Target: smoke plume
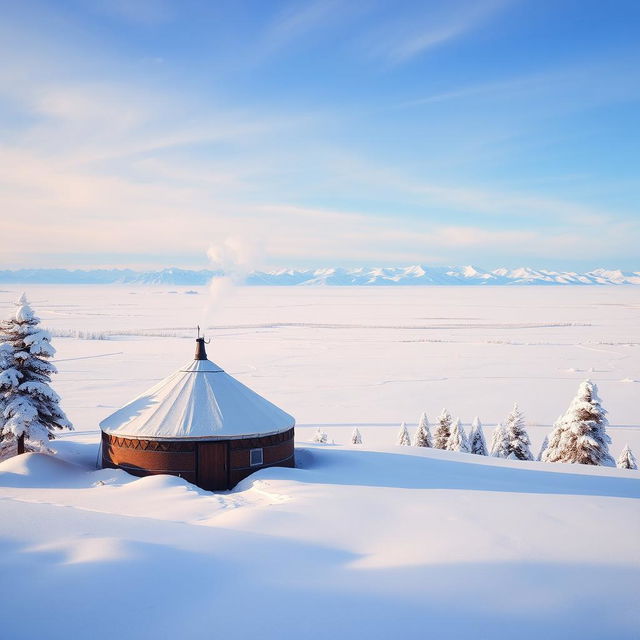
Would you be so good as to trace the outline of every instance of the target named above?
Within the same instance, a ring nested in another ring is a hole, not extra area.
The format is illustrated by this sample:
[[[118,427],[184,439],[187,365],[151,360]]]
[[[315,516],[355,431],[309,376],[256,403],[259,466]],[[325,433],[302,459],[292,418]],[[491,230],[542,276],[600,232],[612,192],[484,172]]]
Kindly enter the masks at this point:
[[[210,267],[215,270],[221,271],[222,275],[213,277],[207,287],[207,300],[203,315],[202,326],[206,328],[221,306],[235,293],[237,286],[244,284],[249,273],[259,265],[262,253],[258,245],[238,237],[228,237],[222,243],[210,246],[207,251]]]

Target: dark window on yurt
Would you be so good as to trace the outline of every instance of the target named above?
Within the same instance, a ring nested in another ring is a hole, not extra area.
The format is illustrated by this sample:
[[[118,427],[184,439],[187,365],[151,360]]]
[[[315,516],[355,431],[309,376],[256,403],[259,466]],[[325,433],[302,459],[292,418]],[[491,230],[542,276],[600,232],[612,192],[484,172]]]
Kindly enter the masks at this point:
[[[263,464],[263,449],[261,448],[250,449],[250,466],[258,466]]]

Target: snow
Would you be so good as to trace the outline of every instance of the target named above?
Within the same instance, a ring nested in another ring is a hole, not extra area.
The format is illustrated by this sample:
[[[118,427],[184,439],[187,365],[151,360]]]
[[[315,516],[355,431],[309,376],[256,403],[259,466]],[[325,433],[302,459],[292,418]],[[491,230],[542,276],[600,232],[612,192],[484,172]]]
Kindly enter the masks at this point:
[[[135,478],[119,470],[96,470],[100,420],[180,366],[189,355],[207,296],[173,295],[161,287],[32,287],[26,292],[47,330],[101,333],[106,340],[54,337],[59,374],[52,384],[77,430],[50,442],[58,456],[30,454],[0,462],[0,591],[3,595],[2,638],[97,638],[248,638],[484,638],[563,639],[638,638],[640,471],[614,468],[508,460],[421,447],[394,446],[399,424],[404,420],[412,437],[422,411],[434,416],[444,405],[461,417],[465,429],[477,413],[488,437],[516,400],[523,411],[535,452],[586,376],[596,381],[610,421],[611,453],[617,458],[625,444],[640,451],[637,384],[620,380],[640,378],[639,290],[632,287],[313,289],[242,288],[222,303],[208,320],[209,355],[234,377],[296,416],[297,467],[260,470],[230,492],[208,493],[170,476]],[[0,294],[0,316],[7,316],[18,288]],[[332,444],[311,443],[318,428]],[[362,435],[363,445],[350,445],[354,426]]]
[[[637,471],[507,461],[416,447],[372,448],[304,445],[298,448],[298,468],[261,470],[233,491],[215,495],[196,489],[179,479],[164,476],[135,479],[121,471],[93,470],[35,453],[0,463],[0,495],[3,513],[0,585],[7,614],[3,621],[3,634],[11,639],[42,637],[53,639],[74,636],[95,638],[210,637],[212,628],[223,637],[316,638],[423,636],[426,631],[438,638],[490,637],[511,639],[516,625],[519,638],[634,638],[639,620],[635,603],[639,561],[637,547],[639,482]],[[591,615],[597,601],[598,616]]]

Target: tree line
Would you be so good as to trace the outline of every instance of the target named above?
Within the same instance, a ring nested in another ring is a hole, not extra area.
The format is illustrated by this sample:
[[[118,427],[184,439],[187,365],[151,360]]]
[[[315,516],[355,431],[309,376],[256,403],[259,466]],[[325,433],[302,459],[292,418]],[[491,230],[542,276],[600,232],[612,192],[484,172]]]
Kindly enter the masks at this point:
[[[573,463],[617,467],[625,469],[638,469],[637,461],[629,446],[625,445],[616,462],[609,452],[610,436],[605,432],[608,425],[605,410],[598,395],[597,385],[588,379],[581,383],[577,393],[566,411],[555,423],[551,431],[545,438],[538,454],[534,457],[523,413],[516,403],[504,422],[499,424],[493,429],[490,445],[486,443],[483,426],[478,417],[474,418],[468,434],[458,418],[454,419],[447,409],[443,409],[432,428],[425,412],[421,414],[413,441],[404,422],[400,425],[396,445],[424,447],[516,460]],[[363,443],[362,435],[357,427],[352,432],[351,444],[358,445]],[[326,435],[318,430],[315,441],[326,441]]]

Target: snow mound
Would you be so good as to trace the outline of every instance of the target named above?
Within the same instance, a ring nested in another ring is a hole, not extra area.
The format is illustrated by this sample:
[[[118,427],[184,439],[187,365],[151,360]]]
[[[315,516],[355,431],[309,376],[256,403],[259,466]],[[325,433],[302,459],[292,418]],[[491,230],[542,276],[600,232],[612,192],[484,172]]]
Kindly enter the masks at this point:
[[[49,487],[54,486],[58,487],[70,484],[81,484],[87,471],[76,465],[51,455],[39,453],[29,453],[12,457],[0,463],[0,487]]]
[[[151,494],[156,493],[172,492],[175,494],[186,491],[191,492],[205,496],[210,496],[211,492],[205,491],[190,483],[184,479],[176,476],[161,474],[132,479],[130,475],[126,474],[130,480],[121,489],[128,493],[147,493]]]

